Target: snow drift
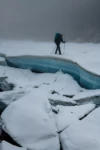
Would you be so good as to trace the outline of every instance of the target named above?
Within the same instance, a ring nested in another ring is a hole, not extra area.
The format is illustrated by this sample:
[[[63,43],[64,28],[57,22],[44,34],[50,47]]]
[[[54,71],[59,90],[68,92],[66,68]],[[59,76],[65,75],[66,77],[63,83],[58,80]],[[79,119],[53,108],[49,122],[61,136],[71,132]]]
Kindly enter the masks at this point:
[[[44,150],[42,149],[53,150],[59,150],[59,138],[57,132],[56,124],[54,120],[53,114],[48,100],[43,91],[37,90],[38,91],[34,90],[29,94],[22,98],[17,101],[11,103],[4,112],[3,112],[1,117],[3,122],[3,127],[4,131],[10,135],[16,142],[22,146],[28,148],[26,149]],[[41,95],[42,92],[42,97]]]

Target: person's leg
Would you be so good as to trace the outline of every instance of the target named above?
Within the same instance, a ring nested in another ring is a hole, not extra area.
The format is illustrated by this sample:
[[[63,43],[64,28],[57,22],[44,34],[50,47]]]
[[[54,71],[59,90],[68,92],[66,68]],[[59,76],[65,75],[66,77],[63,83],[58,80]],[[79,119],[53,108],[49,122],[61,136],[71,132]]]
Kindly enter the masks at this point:
[[[59,48],[56,48],[55,54],[57,54],[57,49]]]
[[[57,54],[58,46],[57,42],[56,44],[57,48],[56,49],[55,54]]]
[[[59,44],[58,51],[59,49],[59,53],[61,56],[61,51],[60,46]]]

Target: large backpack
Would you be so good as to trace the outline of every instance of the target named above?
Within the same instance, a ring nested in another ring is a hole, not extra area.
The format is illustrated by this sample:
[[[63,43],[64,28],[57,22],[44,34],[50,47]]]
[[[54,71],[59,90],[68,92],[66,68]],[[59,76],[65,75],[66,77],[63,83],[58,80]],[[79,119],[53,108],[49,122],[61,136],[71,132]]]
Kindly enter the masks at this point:
[[[60,33],[56,33],[55,36],[55,41],[60,39],[61,38],[61,34]]]

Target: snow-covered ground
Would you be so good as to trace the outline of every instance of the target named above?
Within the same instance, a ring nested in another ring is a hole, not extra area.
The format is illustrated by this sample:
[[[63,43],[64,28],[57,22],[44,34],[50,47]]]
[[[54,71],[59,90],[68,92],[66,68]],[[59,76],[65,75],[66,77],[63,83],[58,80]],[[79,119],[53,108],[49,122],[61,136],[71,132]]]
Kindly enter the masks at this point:
[[[82,121],[78,121],[65,130],[60,134],[61,141],[63,146],[63,150],[67,150],[65,149],[72,150],[99,150],[100,148],[100,120],[99,118],[100,108],[98,108],[89,115],[84,119]]]
[[[66,43],[65,48],[63,44],[61,44],[62,53],[63,55],[61,56],[57,55],[57,57],[62,58],[66,58],[79,63],[82,66],[88,70],[95,73],[100,75],[100,69],[99,71],[100,61],[100,57],[99,59],[100,53],[100,44],[86,43]],[[8,56],[12,56],[29,55],[54,55],[54,51],[56,48],[56,47],[53,41],[52,43],[49,42],[43,42],[25,41],[16,41],[0,40],[0,53],[6,54]]]
[[[54,74],[50,73],[34,73],[29,70],[18,69],[5,66],[0,66],[0,80],[2,76],[6,78],[3,80],[14,85],[13,91],[5,91],[0,93],[0,102],[4,103],[7,107],[3,112],[1,116],[3,125],[2,126],[5,131],[18,143],[24,148],[14,147],[10,144],[3,141],[1,146],[2,150],[14,150],[21,149],[23,150],[27,148],[31,150],[35,149],[38,150],[56,150],[60,150],[60,143],[61,143],[63,150],[100,150],[100,138],[99,134],[100,128],[100,121],[99,116],[100,108],[97,108],[97,100],[100,105],[100,89],[96,90],[91,90],[83,89],[69,74],[64,74],[60,71]],[[66,43],[66,48],[64,49],[62,44],[61,47],[64,54],[60,56],[56,54],[56,57],[70,59],[82,65],[87,69],[100,75],[100,71],[99,67],[100,61],[100,44],[94,44],[90,43],[88,44]],[[51,55],[53,56],[52,52],[55,46],[53,43],[41,43],[29,41],[8,41],[0,40],[0,53],[6,54],[7,56],[24,55]],[[0,61],[4,61],[4,58],[1,58]],[[0,86],[3,84],[1,82]]]
[[[1,146],[2,150],[26,150],[26,148],[22,148],[18,147],[12,145],[7,142],[3,141]]]
[[[57,132],[56,124],[54,120],[54,118],[51,107],[48,100],[47,99],[46,93],[43,91],[37,90],[35,89],[24,97],[15,102],[14,102],[10,105],[8,107],[2,114],[3,125],[3,129],[13,137],[13,139],[21,145],[29,149],[34,149],[39,150],[37,149],[58,150],[59,148],[59,138]],[[42,97],[41,95],[42,92]]]

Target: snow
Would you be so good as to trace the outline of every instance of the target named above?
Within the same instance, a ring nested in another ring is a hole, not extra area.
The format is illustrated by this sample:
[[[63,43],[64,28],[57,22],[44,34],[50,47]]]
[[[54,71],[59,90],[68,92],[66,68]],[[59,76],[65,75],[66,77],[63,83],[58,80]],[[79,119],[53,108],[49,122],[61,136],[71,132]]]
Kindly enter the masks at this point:
[[[53,90],[58,92],[59,94],[64,95],[74,95],[78,92],[80,92],[81,88],[77,82],[69,75],[67,74],[68,75],[64,74],[60,75],[62,73],[58,72],[60,73],[56,75],[59,75],[56,77],[56,81],[51,85],[53,88]]]
[[[5,58],[1,57],[0,58],[0,65],[6,66],[4,65],[6,65]]]
[[[32,72],[29,70],[18,69],[4,66],[0,66],[0,71],[1,69],[0,74],[1,78],[3,76],[8,77],[7,81],[10,83],[13,83],[19,86],[24,86],[29,83],[31,83],[31,81],[34,77],[34,73],[33,75]]]
[[[15,101],[29,93],[29,91],[24,89],[25,90],[17,89],[16,90],[10,91],[5,91],[1,93],[0,94],[0,101],[6,104],[7,105],[8,105],[12,102]]]
[[[45,92],[38,90],[34,90],[28,94],[24,97],[19,100],[12,103],[7,108],[2,114],[1,116],[3,123],[3,129],[13,137],[14,140],[20,144],[20,145],[29,149],[44,150],[42,149],[54,150],[58,150],[59,148],[59,140],[57,132],[56,124],[54,120],[53,114],[51,108],[51,107],[46,96],[45,97]]]
[[[0,61],[5,61],[5,59],[1,57],[0,56]]]
[[[100,112],[100,108],[97,109],[87,116],[84,120],[80,121],[78,121],[74,124],[62,132],[60,136],[63,148],[63,150],[67,150],[65,149],[72,150],[85,150],[83,149],[88,150],[100,150],[100,121],[99,116]]]
[[[100,96],[100,89],[96,89],[98,90],[86,90],[82,92],[76,94],[73,98],[75,100],[80,100],[90,97],[96,96]]]
[[[4,40],[0,40],[0,53],[6,54],[8,56],[12,56],[29,55],[45,55],[45,56],[49,55],[54,56],[60,58],[64,58],[69,59],[75,62],[76,62],[87,70],[96,74],[100,75],[99,65],[100,63],[100,58],[99,60],[100,52],[100,44],[86,43],[67,43],[66,44],[65,50],[63,47],[63,43],[61,46],[62,52],[64,52],[64,55],[60,55],[62,56],[52,54],[52,52],[55,48],[55,44],[50,42],[42,42],[28,41],[24,41]],[[16,50],[16,54],[15,52]]]
[[[100,108],[95,108],[95,102],[93,102],[96,96],[98,102],[100,98],[100,90],[91,90],[83,89],[69,74],[64,74],[60,71],[54,74],[52,73],[33,73],[29,70],[12,68],[7,66],[0,66],[0,78],[7,77],[5,80],[9,83],[13,83],[15,86],[12,91],[5,91],[0,94],[0,101],[6,103],[4,104],[9,105],[2,114],[3,126],[4,130],[16,141],[25,148],[16,147],[4,141],[2,143],[2,149],[5,150],[14,150],[20,149],[24,150],[26,148],[30,149],[43,150],[45,149],[50,150],[55,150],[60,148],[59,141],[63,147],[63,150],[100,150],[100,121],[99,116],[100,112]],[[87,70],[96,74],[100,76],[100,68],[99,70],[100,62],[100,44],[85,43],[81,44],[77,43],[66,43],[66,47],[64,51],[62,43],[61,48],[63,53],[65,54],[60,56],[52,54],[52,52],[55,47],[54,43],[47,42],[23,41],[12,41],[0,40],[0,62],[4,61],[5,54],[8,56],[33,55],[56,57],[62,59],[68,59],[78,63],[81,66]],[[55,107],[50,105],[49,100],[54,100],[52,101],[56,103]],[[84,101],[90,99],[92,100],[84,104]],[[58,113],[53,113],[52,110],[54,110]],[[72,106],[68,106],[69,102]]]
[[[48,99],[55,101],[58,101],[63,102],[72,103],[73,105],[77,103],[70,98],[65,97],[61,95],[55,94],[49,94]]]
[[[74,106],[69,107],[67,106],[68,107],[61,106],[57,106],[57,108],[59,111],[59,113],[55,115],[55,118],[57,123],[58,131],[60,132],[67,128],[75,123],[81,118],[83,117],[90,112],[95,108],[95,105],[93,104],[86,104],[88,105]]]
[[[2,150],[26,150],[26,148],[17,147],[8,143],[9,142],[3,141],[2,140],[1,149]]]
[[[50,73],[45,73],[39,74],[33,73],[29,70],[22,69],[18,69],[4,66],[0,66],[0,75],[1,77],[4,76],[9,78],[5,79],[9,82],[7,83],[13,83],[15,86],[15,88],[24,87],[22,88],[27,88],[27,90],[37,87],[43,89],[49,93],[52,91],[55,91],[62,95],[66,95],[66,94],[70,95],[74,95],[78,92],[81,91],[81,87],[78,84],[70,75],[64,74],[61,72],[57,72],[56,74]],[[70,88],[68,87],[69,85],[70,87]]]

